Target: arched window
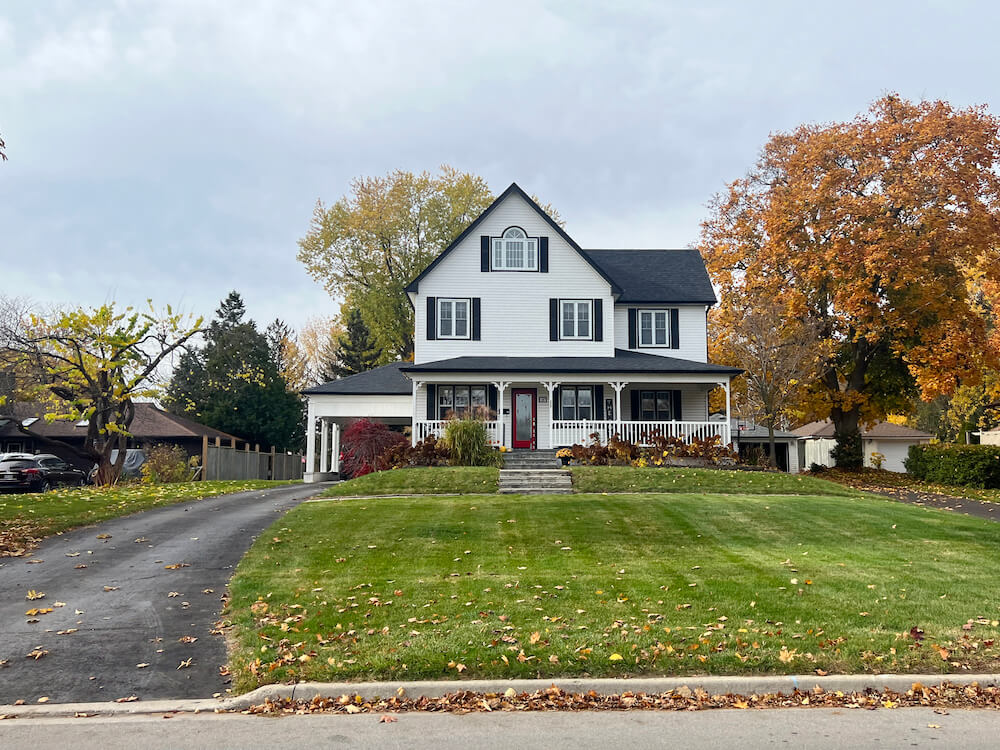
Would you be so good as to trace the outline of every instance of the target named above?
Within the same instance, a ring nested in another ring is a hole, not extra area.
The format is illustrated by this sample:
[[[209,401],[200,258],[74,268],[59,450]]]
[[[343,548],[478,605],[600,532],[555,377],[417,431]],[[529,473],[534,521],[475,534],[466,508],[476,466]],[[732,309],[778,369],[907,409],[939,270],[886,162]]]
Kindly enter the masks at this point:
[[[513,226],[506,229],[500,238],[493,238],[492,247],[493,254],[492,263],[492,270],[534,271],[538,270],[537,238],[531,238],[527,236],[525,231],[519,227]]]

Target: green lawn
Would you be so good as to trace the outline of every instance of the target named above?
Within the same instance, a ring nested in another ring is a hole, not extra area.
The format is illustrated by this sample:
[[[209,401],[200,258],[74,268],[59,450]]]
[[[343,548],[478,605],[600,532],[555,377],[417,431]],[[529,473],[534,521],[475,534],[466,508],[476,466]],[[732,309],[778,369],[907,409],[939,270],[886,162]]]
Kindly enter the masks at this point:
[[[97,487],[63,488],[44,493],[0,494],[0,557],[23,554],[45,536],[158,506],[241,491],[265,488],[289,483],[256,480],[252,481],[213,481],[155,485],[127,484],[109,488]]]
[[[772,472],[733,471],[713,469],[677,468],[637,468],[626,466],[572,466],[574,491],[585,493],[636,492],[677,493],[701,492],[721,493],[858,496],[859,492],[835,483],[811,477]]]
[[[336,485],[324,492],[322,496],[343,496],[413,494],[460,494],[493,493],[497,492],[499,469],[492,467],[415,467],[371,473]]]
[[[1000,570],[1000,524],[865,496],[716,495],[690,494],[435,497],[305,503],[261,535],[236,571],[227,615],[234,624],[230,665],[239,691],[277,681],[502,677],[609,676],[645,674],[954,671],[1000,669],[1000,592],[994,583]]]

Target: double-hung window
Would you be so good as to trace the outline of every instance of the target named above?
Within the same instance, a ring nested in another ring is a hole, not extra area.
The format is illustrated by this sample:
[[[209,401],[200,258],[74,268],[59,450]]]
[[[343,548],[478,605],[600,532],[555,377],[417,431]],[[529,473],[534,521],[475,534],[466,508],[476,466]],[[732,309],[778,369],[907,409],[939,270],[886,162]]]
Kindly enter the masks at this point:
[[[560,409],[561,419],[568,420],[585,420],[594,418],[594,402],[593,387],[560,386]]]
[[[487,404],[487,391],[486,386],[478,385],[458,385],[454,386],[446,385],[437,386],[438,410],[438,418],[444,420],[453,416],[462,417],[466,416],[480,408],[485,408]]]
[[[672,407],[673,399],[670,391],[650,391],[642,390],[640,394],[640,419],[650,421],[669,421],[673,419],[673,412]]]
[[[561,326],[560,339],[590,339],[592,335],[591,321],[593,300],[561,300]]]
[[[538,239],[528,237],[524,231],[518,227],[511,227],[504,231],[503,236],[492,240],[492,270],[533,271],[538,271]]]
[[[639,347],[668,347],[669,333],[668,312],[664,310],[639,310]]]
[[[438,337],[444,339],[466,339],[470,337],[469,315],[470,299],[439,299],[437,304],[438,312]]]

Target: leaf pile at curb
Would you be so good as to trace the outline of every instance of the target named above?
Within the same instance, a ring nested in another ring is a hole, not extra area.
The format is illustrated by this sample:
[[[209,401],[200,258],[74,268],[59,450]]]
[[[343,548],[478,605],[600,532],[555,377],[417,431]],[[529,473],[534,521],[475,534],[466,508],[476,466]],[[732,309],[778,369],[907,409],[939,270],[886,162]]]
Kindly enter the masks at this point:
[[[772,693],[759,695],[711,694],[700,688],[683,687],[661,693],[625,692],[618,694],[602,695],[592,691],[585,693],[568,693],[554,685],[540,691],[516,693],[511,689],[502,694],[460,691],[433,698],[409,698],[402,695],[385,699],[365,700],[359,696],[343,695],[337,698],[317,697],[310,700],[270,699],[242,712],[247,714],[372,713],[425,711],[458,713],[504,711],[661,710],[668,711],[759,708],[763,709],[808,707],[866,709],[913,707],[960,708],[985,708],[1000,709],[1000,686],[960,685],[945,682],[934,687],[915,683],[904,693],[887,690],[870,690],[859,692],[826,691],[818,686],[811,691],[794,691],[790,694]]]

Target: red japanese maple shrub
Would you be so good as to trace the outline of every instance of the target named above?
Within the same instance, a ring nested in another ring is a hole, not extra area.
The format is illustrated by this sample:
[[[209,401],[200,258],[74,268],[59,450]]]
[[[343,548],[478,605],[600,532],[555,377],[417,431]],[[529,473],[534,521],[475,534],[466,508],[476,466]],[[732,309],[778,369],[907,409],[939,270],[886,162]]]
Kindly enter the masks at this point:
[[[406,439],[401,433],[392,431],[386,424],[363,419],[351,424],[344,433],[341,442],[342,450],[341,473],[348,477],[360,476],[371,472],[376,464],[376,459],[391,447],[406,443]]]

